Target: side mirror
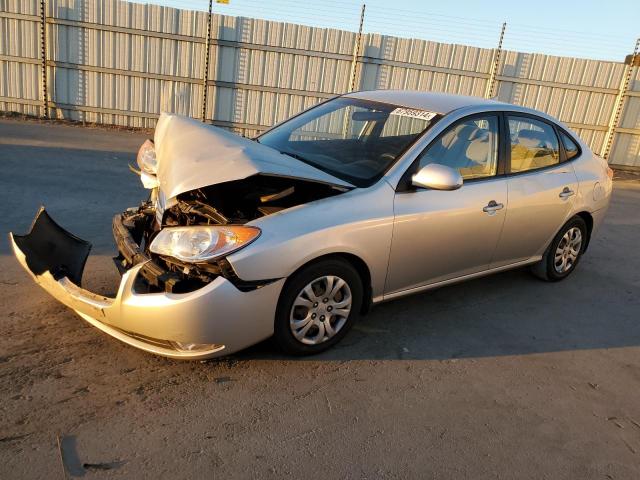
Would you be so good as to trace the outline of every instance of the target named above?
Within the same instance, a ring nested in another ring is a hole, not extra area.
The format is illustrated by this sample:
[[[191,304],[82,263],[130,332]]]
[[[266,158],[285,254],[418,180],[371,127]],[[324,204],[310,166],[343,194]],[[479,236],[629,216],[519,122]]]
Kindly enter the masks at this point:
[[[421,168],[417,173],[412,176],[412,185],[418,187],[440,190],[455,190],[460,188],[463,184],[463,180],[458,170],[452,168],[444,165],[435,164],[429,164]]]

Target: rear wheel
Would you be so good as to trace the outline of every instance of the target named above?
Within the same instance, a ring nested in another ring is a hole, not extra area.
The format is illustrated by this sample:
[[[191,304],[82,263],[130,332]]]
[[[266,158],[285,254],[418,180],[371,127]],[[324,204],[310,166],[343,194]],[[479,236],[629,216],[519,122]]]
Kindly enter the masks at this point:
[[[340,259],[328,259],[309,265],[292,276],[284,287],[277,309],[274,328],[274,338],[285,352],[297,355],[308,355],[322,352],[339,342],[346,334],[356,320],[362,305],[363,289],[361,280],[356,270],[347,262]]]
[[[538,277],[546,281],[558,281],[563,279],[570,275],[578,264],[586,246],[587,234],[587,227],[585,222],[580,216],[575,216],[568,221],[560,230],[551,243],[540,262],[532,267],[532,272]]]

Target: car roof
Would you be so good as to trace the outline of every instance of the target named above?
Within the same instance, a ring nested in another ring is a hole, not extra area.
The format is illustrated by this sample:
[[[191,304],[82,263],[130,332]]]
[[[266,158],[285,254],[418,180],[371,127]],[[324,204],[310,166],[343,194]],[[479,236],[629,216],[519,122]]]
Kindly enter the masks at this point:
[[[511,105],[505,103],[476,97],[434,92],[429,92],[410,90],[373,90],[371,91],[361,91],[347,94],[344,96],[348,97],[380,102],[439,113],[445,114],[463,107],[478,106],[494,107],[498,105],[506,106]]]

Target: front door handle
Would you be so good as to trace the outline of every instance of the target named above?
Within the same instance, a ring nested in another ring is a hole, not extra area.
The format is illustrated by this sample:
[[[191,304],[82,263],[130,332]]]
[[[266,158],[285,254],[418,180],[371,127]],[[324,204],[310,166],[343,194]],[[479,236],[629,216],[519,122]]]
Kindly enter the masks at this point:
[[[575,192],[568,187],[564,187],[564,188],[560,194],[559,195],[560,198],[565,199],[573,195],[574,195]]]
[[[498,203],[494,200],[491,200],[483,209],[484,212],[490,214],[488,215],[493,215],[499,210],[505,207],[502,203]]]

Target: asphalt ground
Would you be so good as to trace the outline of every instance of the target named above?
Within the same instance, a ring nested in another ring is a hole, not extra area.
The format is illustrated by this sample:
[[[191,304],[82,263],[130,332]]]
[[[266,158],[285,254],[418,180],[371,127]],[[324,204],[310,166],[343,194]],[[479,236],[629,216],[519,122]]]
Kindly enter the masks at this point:
[[[115,291],[119,278],[110,258],[114,253],[110,223],[113,214],[138,203],[146,194],[127,167],[146,134],[124,131],[0,118],[0,478],[266,478],[611,479],[640,479],[640,181],[616,180],[610,213],[575,273],[563,283],[541,283],[523,268],[382,304],[361,320],[338,347],[312,359],[284,357],[270,340],[227,358],[204,362],[175,362],[136,350],[98,331],[37,287],[11,256],[5,234],[10,231],[24,233],[41,203],[64,227],[95,244],[83,278],[85,287],[102,293]]]

